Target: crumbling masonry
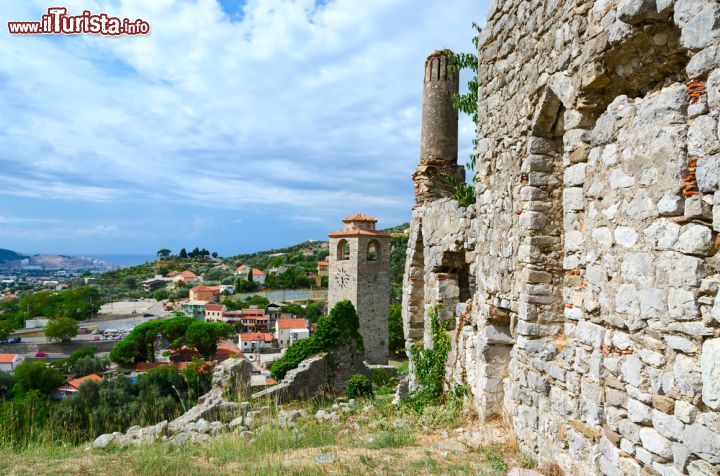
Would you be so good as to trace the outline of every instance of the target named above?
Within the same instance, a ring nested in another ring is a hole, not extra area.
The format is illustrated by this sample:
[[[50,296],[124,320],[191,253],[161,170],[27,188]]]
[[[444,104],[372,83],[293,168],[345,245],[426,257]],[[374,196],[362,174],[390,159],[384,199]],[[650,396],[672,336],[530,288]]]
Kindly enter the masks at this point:
[[[403,315],[407,342],[429,344],[428,307],[437,305],[454,343],[447,370],[448,385],[465,383],[471,392],[472,404],[482,419],[504,417],[516,434],[523,450],[543,464],[557,464],[569,474],[716,474],[720,469],[720,298],[716,298],[719,284],[720,178],[720,2],[708,0],[495,0],[479,45],[479,109],[476,205],[459,207],[441,175],[461,176],[457,161],[457,116],[447,108],[458,78],[448,71],[444,52],[433,53],[426,64],[421,163],[414,176],[417,205],[413,212],[403,297]]]

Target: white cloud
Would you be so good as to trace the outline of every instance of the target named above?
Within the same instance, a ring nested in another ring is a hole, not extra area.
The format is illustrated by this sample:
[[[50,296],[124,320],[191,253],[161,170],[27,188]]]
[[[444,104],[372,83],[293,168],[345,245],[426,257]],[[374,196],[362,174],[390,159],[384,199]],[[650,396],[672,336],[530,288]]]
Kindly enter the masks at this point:
[[[215,0],[180,1],[176,0],[66,0],[70,13],[86,9],[150,21],[151,36],[110,38],[89,36],[60,38],[0,36],[0,107],[7,112],[0,116],[0,166],[18,172],[0,174],[0,194],[36,198],[105,202],[134,198],[196,203],[215,208],[239,210],[249,206],[280,206],[303,217],[378,209],[388,217],[409,216],[412,204],[410,175],[417,161],[423,61],[428,52],[441,47],[470,49],[471,23],[483,15],[473,0],[425,0],[420,8],[416,0],[335,0],[319,8],[313,0],[249,0],[243,8],[241,21],[231,20]],[[35,0],[31,5],[18,1],[0,6],[0,16],[9,20],[33,19],[56,2]],[[465,119],[461,126],[464,143],[461,160],[468,154],[472,128]]]

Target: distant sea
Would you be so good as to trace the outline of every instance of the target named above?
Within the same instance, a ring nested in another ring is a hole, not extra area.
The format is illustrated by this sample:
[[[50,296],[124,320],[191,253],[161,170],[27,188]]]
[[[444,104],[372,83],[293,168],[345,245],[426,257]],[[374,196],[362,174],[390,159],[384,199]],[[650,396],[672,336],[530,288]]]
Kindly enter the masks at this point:
[[[101,260],[118,267],[128,267],[143,264],[147,262],[154,261],[158,258],[154,255],[109,254],[98,255],[82,255],[86,257]]]

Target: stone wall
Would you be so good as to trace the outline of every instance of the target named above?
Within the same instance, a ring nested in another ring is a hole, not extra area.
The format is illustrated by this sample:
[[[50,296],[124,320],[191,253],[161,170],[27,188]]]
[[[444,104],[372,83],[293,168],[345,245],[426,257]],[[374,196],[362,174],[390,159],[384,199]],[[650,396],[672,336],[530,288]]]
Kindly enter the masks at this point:
[[[448,382],[468,384],[474,407],[483,418],[504,416],[515,432],[524,451],[575,474],[637,474],[656,471],[661,474],[709,474],[720,469],[720,304],[717,248],[720,228],[720,141],[717,134],[720,111],[720,3],[708,0],[565,0],[537,1],[509,0],[492,4],[480,42],[477,203],[465,209],[443,197],[422,203],[413,211],[402,304],[407,344],[428,340],[427,307],[439,304],[442,318],[449,321],[453,347],[448,364]]]
[[[290,370],[279,384],[252,395],[253,399],[269,398],[281,403],[297,400],[306,400],[325,397],[344,393],[348,379],[356,374],[361,374],[370,378],[372,372],[364,363],[363,351],[353,344],[349,346],[344,346],[305,360],[299,364],[297,368]]]

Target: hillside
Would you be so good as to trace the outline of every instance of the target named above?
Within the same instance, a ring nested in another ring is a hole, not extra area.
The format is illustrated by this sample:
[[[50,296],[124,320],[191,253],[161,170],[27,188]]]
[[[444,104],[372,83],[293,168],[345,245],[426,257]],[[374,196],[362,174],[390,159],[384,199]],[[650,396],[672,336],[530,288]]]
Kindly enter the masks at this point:
[[[239,276],[234,273],[240,265],[246,265],[251,268],[257,268],[268,274],[267,288],[276,289],[288,289],[307,288],[315,284],[305,275],[317,271],[317,262],[326,259],[329,253],[327,241],[311,240],[282,248],[265,250],[222,258],[183,258],[173,255],[156,261],[96,275],[91,285],[99,290],[103,302],[127,297],[132,298],[151,297],[142,288],[143,281],[156,275],[165,275],[170,272],[189,270],[203,277],[206,284],[223,284],[232,285],[237,284]],[[392,240],[392,250],[390,260],[390,268],[393,302],[399,302],[407,243],[407,236],[394,236]],[[408,224],[382,230],[392,233],[403,233],[409,228]],[[179,294],[161,297],[183,297],[188,290],[180,290]],[[82,284],[79,279],[75,284]]]
[[[11,250],[5,249],[0,249],[0,264],[12,261],[16,261],[21,260],[28,257],[26,256]]]

